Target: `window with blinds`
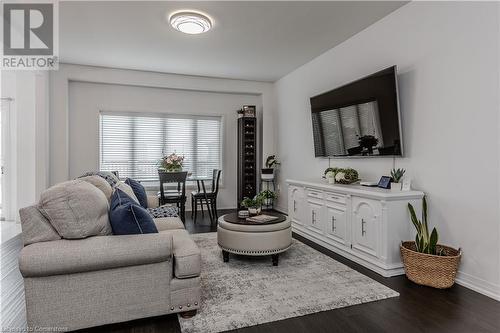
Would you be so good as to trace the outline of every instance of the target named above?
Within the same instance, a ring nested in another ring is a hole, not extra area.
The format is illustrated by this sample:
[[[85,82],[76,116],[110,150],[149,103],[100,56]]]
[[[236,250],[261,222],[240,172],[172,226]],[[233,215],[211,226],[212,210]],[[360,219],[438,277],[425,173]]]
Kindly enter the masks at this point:
[[[100,170],[107,171],[118,171],[121,178],[129,177],[141,181],[158,181],[158,168],[160,159],[164,156],[175,152],[185,157],[183,169],[192,173],[193,177],[212,178],[212,169],[221,169],[222,139],[222,121],[221,117],[162,115],[126,114],[100,112]]]

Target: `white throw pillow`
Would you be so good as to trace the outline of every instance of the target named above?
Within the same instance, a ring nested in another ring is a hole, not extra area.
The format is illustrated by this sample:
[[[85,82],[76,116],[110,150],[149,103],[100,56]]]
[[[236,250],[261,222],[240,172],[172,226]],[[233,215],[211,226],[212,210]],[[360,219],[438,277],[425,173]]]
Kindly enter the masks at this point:
[[[133,189],[127,184],[123,182],[120,181],[116,187],[115,186],[115,190],[117,188],[121,190],[127,194],[129,196],[138,204],[140,204],[139,201],[134,193]]]

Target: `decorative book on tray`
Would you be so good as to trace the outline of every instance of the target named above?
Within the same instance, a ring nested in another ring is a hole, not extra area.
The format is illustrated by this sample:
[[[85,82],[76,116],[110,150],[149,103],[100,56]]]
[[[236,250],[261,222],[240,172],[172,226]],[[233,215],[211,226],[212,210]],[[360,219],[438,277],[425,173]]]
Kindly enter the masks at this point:
[[[263,215],[259,215],[246,218],[246,219],[248,222],[259,223],[265,223],[276,220],[279,217],[269,215],[261,214]]]

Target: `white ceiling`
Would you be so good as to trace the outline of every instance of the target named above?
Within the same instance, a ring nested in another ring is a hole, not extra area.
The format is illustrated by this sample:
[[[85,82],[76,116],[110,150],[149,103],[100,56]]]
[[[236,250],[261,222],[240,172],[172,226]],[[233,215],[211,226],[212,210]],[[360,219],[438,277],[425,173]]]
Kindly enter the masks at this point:
[[[108,1],[70,1],[60,3],[60,58],[62,62],[183,74],[265,81],[274,81],[376,22],[405,3],[392,1],[342,2],[242,2],[238,1],[232,2]],[[212,30],[202,35],[186,35],[171,28],[165,17],[172,12],[181,9],[193,9],[201,11],[213,18],[214,26]]]

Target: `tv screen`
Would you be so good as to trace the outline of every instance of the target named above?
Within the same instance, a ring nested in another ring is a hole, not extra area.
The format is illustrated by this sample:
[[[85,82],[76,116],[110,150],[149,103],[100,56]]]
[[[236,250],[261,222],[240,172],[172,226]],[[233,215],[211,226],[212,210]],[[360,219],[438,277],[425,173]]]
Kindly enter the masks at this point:
[[[403,151],[397,88],[397,74],[396,65],[356,81],[322,94],[310,98],[315,155],[317,157],[368,157],[389,155],[402,156]]]

